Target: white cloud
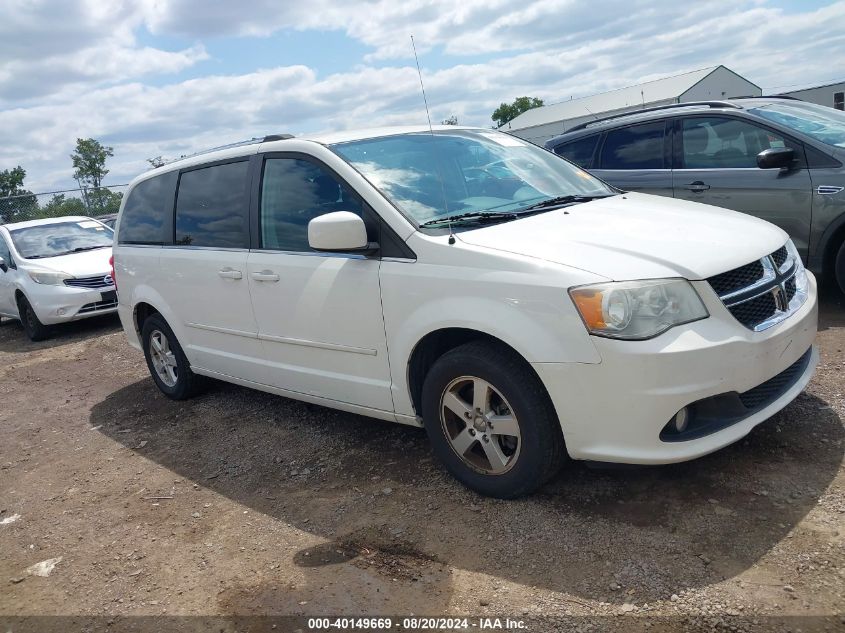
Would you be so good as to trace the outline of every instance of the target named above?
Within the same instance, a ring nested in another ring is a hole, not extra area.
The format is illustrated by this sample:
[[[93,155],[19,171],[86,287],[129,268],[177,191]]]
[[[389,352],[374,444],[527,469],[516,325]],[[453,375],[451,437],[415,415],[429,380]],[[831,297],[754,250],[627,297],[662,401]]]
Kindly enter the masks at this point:
[[[69,156],[76,138],[92,136],[115,148],[108,181],[125,181],[146,168],[145,158],[156,156],[174,157],[202,148],[271,132],[301,132],[426,121],[407,36],[412,30],[420,49],[439,47],[438,63],[452,59],[456,65],[438,70],[427,69],[425,53],[421,58],[433,122],[455,113],[463,124],[491,125],[490,114],[499,103],[526,94],[553,102],[721,63],[765,88],[828,79],[838,71],[829,63],[845,54],[845,2],[789,15],[760,2],[713,4],[610,2],[598,9],[579,0],[527,1],[515,7],[500,0],[452,2],[370,2],[367,7],[316,0],[310,3],[252,2],[247,10],[240,4],[150,0],[106,6],[92,1],[57,5],[52,12],[39,8],[16,13],[15,23],[0,26],[0,91],[9,104],[0,115],[0,169],[20,164],[28,170],[28,187],[38,191],[69,182]],[[351,69],[325,76],[304,65],[282,66],[232,76],[214,75],[157,86],[141,83],[146,74],[175,72],[203,59],[206,54],[201,43],[176,53],[138,45],[133,34],[144,25],[157,34],[186,36],[199,42],[212,35],[267,35],[282,29],[340,29],[373,48],[369,60],[345,60]],[[66,27],[44,24],[50,12]],[[24,44],[42,38],[48,43],[42,48]]]

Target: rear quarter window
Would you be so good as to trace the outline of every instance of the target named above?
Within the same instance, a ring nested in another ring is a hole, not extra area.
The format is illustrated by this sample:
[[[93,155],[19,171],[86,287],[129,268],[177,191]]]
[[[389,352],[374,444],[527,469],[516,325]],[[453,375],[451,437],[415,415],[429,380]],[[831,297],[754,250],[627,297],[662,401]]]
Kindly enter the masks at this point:
[[[146,180],[136,185],[129,193],[121,216],[117,238],[118,244],[151,244],[158,245],[169,244],[172,240],[172,213],[178,172],[173,171]]]
[[[595,150],[601,135],[596,134],[559,145],[554,148],[554,152],[585,169],[592,167]]]

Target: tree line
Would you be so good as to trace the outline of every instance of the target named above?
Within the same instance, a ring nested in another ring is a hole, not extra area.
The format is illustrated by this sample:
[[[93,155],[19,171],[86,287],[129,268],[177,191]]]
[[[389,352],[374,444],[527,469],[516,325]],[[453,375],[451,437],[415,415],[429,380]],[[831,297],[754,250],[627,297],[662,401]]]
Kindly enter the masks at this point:
[[[122,193],[111,191],[101,185],[109,171],[106,167],[106,160],[113,155],[113,148],[105,145],[92,138],[78,138],[74,152],[70,156],[73,169],[73,176],[80,188],[82,198],[68,197],[63,193],[54,194],[51,199],[42,205],[35,194],[24,186],[26,171],[20,164],[13,168],[0,171],[0,222],[13,222],[36,218],[65,216],[70,215],[100,215],[117,212],[122,198]]]

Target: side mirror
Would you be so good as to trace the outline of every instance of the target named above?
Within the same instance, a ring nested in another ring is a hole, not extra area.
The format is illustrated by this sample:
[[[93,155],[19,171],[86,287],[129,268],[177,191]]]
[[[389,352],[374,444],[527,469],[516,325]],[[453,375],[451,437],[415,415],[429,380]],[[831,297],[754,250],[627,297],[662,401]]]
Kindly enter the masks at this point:
[[[795,153],[793,149],[784,147],[785,148],[771,148],[761,151],[757,156],[757,166],[762,169],[779,168],[789,168],[795,159]]]
[[[0,268],[4,273],[8,271],[8,266],[4,258],[0,256]]]
[[[360,216],[348,211],[339,211],[325,214],[311,220],[308,225],[308,234],[309,246],[315,250],[329,252],[355,252],[364,254],[375,250],[379,245],[368,242],[365,223]]]

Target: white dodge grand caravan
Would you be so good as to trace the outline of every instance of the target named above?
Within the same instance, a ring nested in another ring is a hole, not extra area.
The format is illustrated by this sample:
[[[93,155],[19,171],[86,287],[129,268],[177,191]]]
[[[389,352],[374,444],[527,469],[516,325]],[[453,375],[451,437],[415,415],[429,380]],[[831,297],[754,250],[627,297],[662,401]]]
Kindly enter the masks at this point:
[[[543,149],[498,132],[444,126],[341,133],[308,138],[273,136],[191,157],[148,172],[133,180],[118,217],[114,264],[119,314],[130,343],[143,351],[158,389],[176,400],[192,395],[201,375],[373,417],[425,427],[437,456],[460,481],[483,494],[512,498],[530,492],[552,476],[565,458],[647,464],[687,461],[734,442],[793,400],[810,380],[818,359],[813,344],[817,321],[816,285],[783,230],[753,217],[690,202],[618,191]]]

